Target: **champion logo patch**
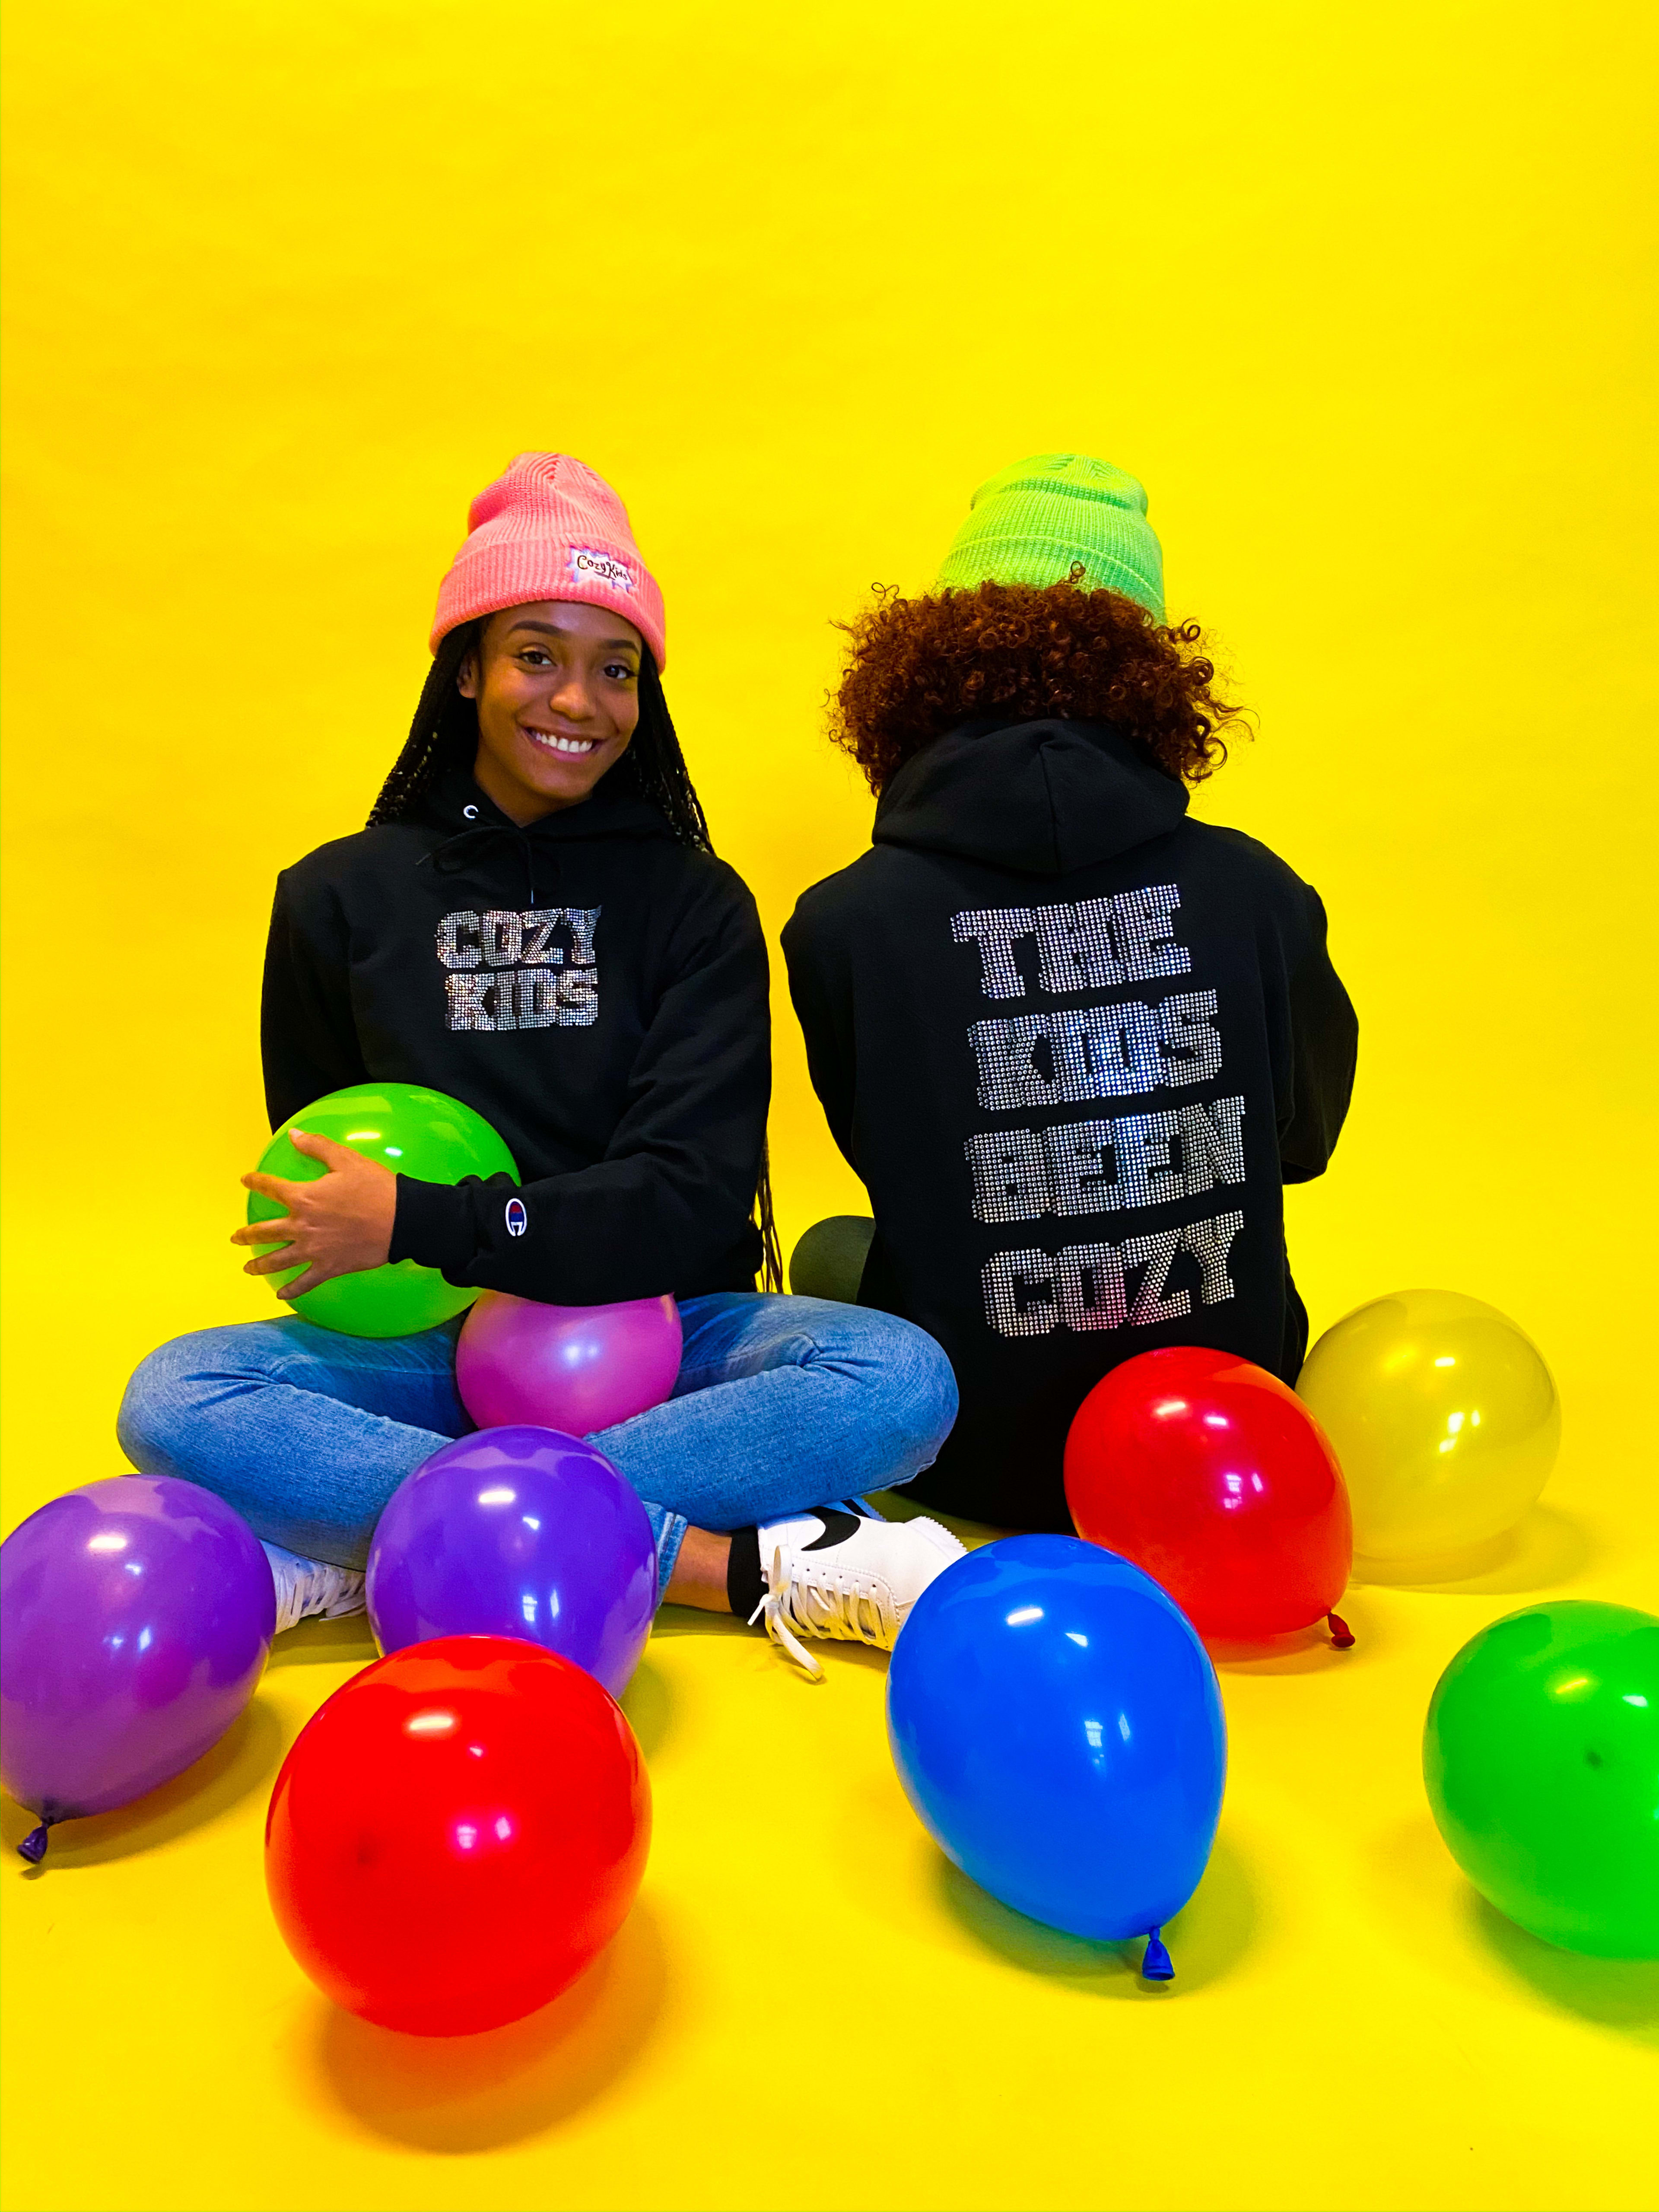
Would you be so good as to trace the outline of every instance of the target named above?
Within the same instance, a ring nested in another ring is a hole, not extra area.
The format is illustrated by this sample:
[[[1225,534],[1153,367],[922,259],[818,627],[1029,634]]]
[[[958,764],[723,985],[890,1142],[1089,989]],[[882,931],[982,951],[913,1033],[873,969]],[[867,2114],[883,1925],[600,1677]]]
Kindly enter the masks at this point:
[[[514,1198],[507,1202],[505,1210],[505,1223],[508,1235],[517,1237],[526,1234],[528,1224],[526,1209],[520,1200]]]
[[[573,583],[597,583],[632,595],[635,586],[633,576],[626,563],[609,554],[594,549],[574,547],[568,553],[568,568]]]

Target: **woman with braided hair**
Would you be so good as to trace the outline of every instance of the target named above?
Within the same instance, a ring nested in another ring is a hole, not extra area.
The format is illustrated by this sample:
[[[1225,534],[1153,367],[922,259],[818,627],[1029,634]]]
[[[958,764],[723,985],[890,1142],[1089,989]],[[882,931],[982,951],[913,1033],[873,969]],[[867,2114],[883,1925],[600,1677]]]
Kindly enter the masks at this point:
[[[428,1184],[313,1134],[293,1138],[326,1172],[308,1183],[257,1182],[288,1208],[284,1245],[246,1262],[254,1275],[306,1264],[287,1299],[342,1274],[409,1258],[460,1284],[573,1306],[674,1294],[684,1322],[684,1362],[671,1400],[592,1438],[646,1501],[666,1598],[758,1620],[814,1675],[802,1634],[890,1645],[916,1595],[961,1548],[933,1522],[885,1523],[857,1507],[857,1493],[908,1481],[933,1461],[955,1416],[955,1386],[945,1356],[922,1331],[898,1317],[782,1295],[763,1151],[769,1076],[767,955],[752,896],[714,852],[663,694],[664,606],[615,492],[568,454],[525,453],[471,505],[469,535],[441,586],[428,675],[409,738],[362,830],[319,848],[280,877],[266,960],[261,1040],[272,1127],[330,1091],[368,1080],[427,1084],[474,1107],[504,1138],[524,1178]],[[424,1458],[471,1426],[454,1387],[456,1323],[395,1340],[343,1337],[292,1316],[197,1332],[150,1354],[128,1386],[118,1433],[136,1468],[198,1481],[233,1503],[264,1540],[278,1583],[279,1624],[360,1608],[368,1542],[390,1493]],[[269,1247],[270,1221],[232,1241]]]

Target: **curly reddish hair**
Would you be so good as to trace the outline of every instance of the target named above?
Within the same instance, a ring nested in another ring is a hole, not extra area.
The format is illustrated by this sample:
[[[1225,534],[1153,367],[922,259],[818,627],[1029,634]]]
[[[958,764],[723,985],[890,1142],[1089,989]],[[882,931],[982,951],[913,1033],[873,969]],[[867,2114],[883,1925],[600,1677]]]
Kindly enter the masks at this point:
[[[1164,627],[1127,597],[1106,588],[1079,589],[1080,564],[1068,580],[1044,587],[986,581],[975,587],[909,599],[879,586],[873,602],[851,621],[837,624],[849,640],[846,667],[829,704],[831,740],[853,756],[878,794],[902,763],[933,740],[974,717],[991,713],[1024,721],[1052,718],[1109,722],[1172,779],[1194,785],[1209,776],[1227,757],[1221,732],[1241,711],[1214,694],[1215,665],[1199,651],[1203,635],[1195,623]]]

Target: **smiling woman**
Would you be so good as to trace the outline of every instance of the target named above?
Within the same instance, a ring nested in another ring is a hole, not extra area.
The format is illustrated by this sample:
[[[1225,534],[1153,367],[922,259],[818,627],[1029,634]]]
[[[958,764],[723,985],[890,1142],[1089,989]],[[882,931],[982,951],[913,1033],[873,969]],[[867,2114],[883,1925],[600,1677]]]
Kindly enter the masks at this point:
[[[610,775],[610,787],[646,799],[682,843],[708,852],[709,836],[661,689],[666,636],[660,592],[635,547],[625,509],[605,482],[568,455],[523,454],[471,505],[469,535],[442,583],[430,641],[434,659],[405,744],[371,812],[370,826],[410,818],[443,775],[465,770],[520,828],[586,799]],[[541,766],[544,751],[561,763],[556,780]],[[568,774],[579,761],[592,763],[580,781]],[[781,1280],[781,1270],[769,1264],[768,1282]],[[538,736],[566,740],[542,748]]]
[[[473,772],[480,786],[509,818],[523,826],[559,808],[579,805],[629,747],[639,719],[639,676],[644,648],[639,632],[606,608],[550,600],[509,609],[489,617],[460,665],[456,689],[476,707],[479,743]]]
[[[430,669],[409,736],[363,830],[309,854],[279,878],[264,984],[263,1046],[269,1114],[325,1171],[314,1180],[248,1179],[286,1212],[235,1232],[255,1275],[304,1268],[279,1296],[408,1259],[449,1280],[563,1307],[677,1297],[684,1354],[672,1397],[594,1438],[646,1501],[661,1589],[681,1601],[759,1617],[808,1669],[800,1634],[890,1644],[914,1597],[960,1548],[932,1522],[893,1526],[848,1511],[848,1495],[908,1480],[932,1460],[955,1413],[955,1384],[945,1358],[918,1327],[887,1315],[779,1295],[763,1164],[769,1072],[767,951],[749,890],[714,854],[659,682],[665,647],[662,601],[614,490],[568,454],[524,453],[471,506],[468,534],[440,589]],[[471,1424],[455,1389],[453,1327],[391,1340],[343,1337],[295,1316],[183,1338],[150,1355],[129,1385],[119,1435],[142,1471],[184,1474],[235,1504],[268,1546],[280,1583],[279,1622],[362,1606],[362,1567],[377,1518],[399,1482]],[[428,1182],[292,1124],[313,1101],[364,1081],[422,1083],[465,1103],[500,1135],[524,1176]]]

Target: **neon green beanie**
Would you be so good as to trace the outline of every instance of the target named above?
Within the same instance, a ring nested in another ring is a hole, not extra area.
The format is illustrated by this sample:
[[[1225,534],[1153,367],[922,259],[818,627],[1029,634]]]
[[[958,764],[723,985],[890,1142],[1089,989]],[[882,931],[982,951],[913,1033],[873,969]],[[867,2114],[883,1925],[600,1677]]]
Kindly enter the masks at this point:
[[[1044,587],[1066,580],[1075,564],[1083,563],[1082,588],[1109,588],[1131,599],[1164,623],[1163,570],[1160,542],[1146,520],[1147,494],[1137,478],[1093,457],[1073,453],[1036,455],[1007,467],[981,485],[972,497],[969,514],[952,541],[933,588],[975,588],[984,580]]]

